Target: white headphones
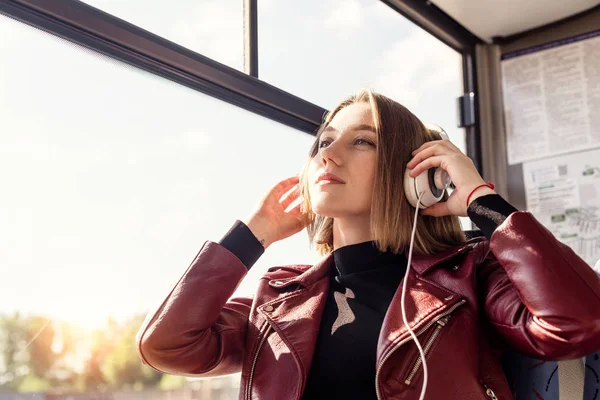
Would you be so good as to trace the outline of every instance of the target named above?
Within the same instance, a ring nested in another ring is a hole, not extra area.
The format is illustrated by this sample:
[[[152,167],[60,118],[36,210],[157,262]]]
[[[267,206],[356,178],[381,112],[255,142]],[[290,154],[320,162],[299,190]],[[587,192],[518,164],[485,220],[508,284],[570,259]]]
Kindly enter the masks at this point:
[[[443,197],[445,191],[451,183],[451,178],[444,169],[439,168],[432,168],[423,172],[414,178],[409,175],[411,170],[407,168],[405,172],[404,181],[405,194],[409,202],[413,207],[417,208],[417,201],[420,193],[424,192],[421,197],[420,208],[424,209],[440,201]],[[447,133],[439,126],[434,124],[426,123],[425,126],[430,132],[444,140],[449,140]]]

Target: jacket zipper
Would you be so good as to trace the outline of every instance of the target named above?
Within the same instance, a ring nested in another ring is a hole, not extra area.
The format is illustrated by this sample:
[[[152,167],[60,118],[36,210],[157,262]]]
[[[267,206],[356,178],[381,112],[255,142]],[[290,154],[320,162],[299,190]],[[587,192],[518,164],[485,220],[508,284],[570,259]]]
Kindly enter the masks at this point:
[[[264,334],[260,342],[254,357],[251,368],[247,386],[246,388],[247,396],[246,395],[247,400],[251,400],[251,391],[253,376],[258,358],[259,353],[263,345],[272,329],[271,325],[269,324],[267,329]]]
[[[413,339],[410,335],[409,336],[394,346],[394,348],[387,353],[377,368],[375,380],[376,380],[376,391],[377,399],[381,400],[381,397],[379,381],[379,375],[382,367],[387,359],[399,348],[403,345]],[[437,323],[437,321],[445,317],[453,312],[457,308],[467,302],[465,300],[461,300],[445,312],[441,314],[431,321],[424,327],[416,333],[416,337],[420,335],[426,331],[432,326]]]
[[[433,344],[441,332],[441,331],[451,318],[451,315],[448,315],[443,318],[437,321],[437,325],[434,331],[426,343],[423,347],[423,351],[426,357],[427,356]],[[405,381],[406,386],[410,384],[417,373],[419,369],[422,364],[422,359],[419,354],[419,356],[415,362],[414,365]]]
[[[486,385],[484,383],[483,386],[486,390],[486,394],[490,399],[494,400],[498,400],[498,399],[493,390]]]

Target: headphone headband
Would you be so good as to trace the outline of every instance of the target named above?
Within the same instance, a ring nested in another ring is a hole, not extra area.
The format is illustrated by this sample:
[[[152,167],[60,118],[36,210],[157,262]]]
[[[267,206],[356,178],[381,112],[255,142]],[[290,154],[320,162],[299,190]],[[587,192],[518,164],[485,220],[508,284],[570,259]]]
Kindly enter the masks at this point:
[[[441,139],[446,140],[450,140],[448,135],[444,129],[438,125],[437,124],[429,123],[424,123],[425,127],[431,132],[435,135],[439,136],[440,138]]]

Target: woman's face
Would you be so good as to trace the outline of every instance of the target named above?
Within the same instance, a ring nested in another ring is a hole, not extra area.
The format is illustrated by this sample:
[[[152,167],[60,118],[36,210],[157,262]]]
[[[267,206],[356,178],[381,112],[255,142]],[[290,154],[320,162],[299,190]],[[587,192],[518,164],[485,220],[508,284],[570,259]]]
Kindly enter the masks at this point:
[[[309,191],[313,213],[322,216],[336,218],[366,216],[370,214],[376,166],[377,144],[377,135],[374,130],[371,108],[368,103],[356,103],[344,108],[337,113],[320,137],[318,153],[311,161],[308,169]],[[323,175],[332,173],[334,176]]]

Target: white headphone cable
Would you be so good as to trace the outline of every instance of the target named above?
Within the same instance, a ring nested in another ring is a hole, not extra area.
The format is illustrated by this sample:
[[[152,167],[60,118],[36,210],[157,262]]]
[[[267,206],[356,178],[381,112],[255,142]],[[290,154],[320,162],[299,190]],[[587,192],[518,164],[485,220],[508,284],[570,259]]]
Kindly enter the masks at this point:
[[[428,381],[428,371],[424,351],[415,334],[410,327],[406,317],[405,302],[406,288],[409,271],[411,264],[414,241],[417,223],[417,219],[421,198],[425,192],[420,192],[417,201],[417,207],[415,208],[415,212],[408,257],[407,266],[404,279],[403,280],[401,300],[401,307],[403,322],[414,341],[419,351],[422,362],[424,375],[423,384],[419,400],[423,400],[425,395]]]

